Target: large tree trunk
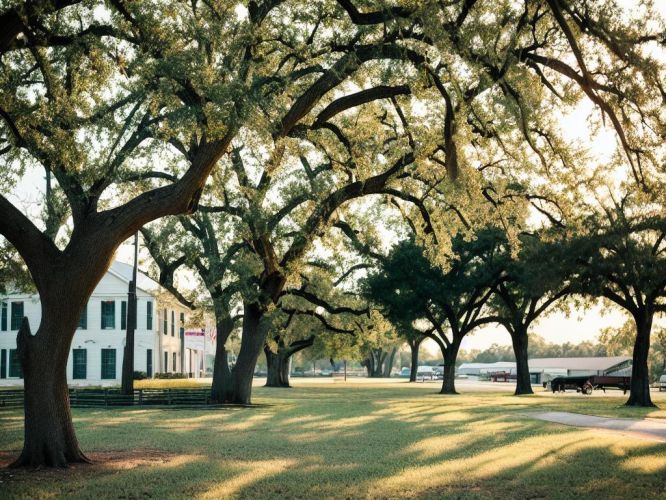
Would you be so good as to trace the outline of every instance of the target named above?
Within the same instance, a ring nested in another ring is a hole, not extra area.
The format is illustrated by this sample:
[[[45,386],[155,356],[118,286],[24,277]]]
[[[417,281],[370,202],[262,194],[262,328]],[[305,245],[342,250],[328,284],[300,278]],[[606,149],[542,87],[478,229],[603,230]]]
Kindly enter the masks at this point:
[[[516,387],[514,395],[518,395],[533,394],[529,370],[528,359],[528,337],[527,330],[522,327],[515,327],[511,335],[514,353],[516,360],[517,378],[516,383]]]
[[[237,361],[232,372],[232,381],[230,401],[239,404],[250,404],[254,372],[258,358],[264,346],[267,334],[266,328],[262,325],[263,311],[260,305],[254,303],[250,304],[245,303],[244,308],[243,326],[242,333],[241,346]]]
[[[651,407],[655,406],[651,400],[649,384],[648,356],[650,345],[650,337],[653,318],[653,314],[649,311],[643,310],[634,315],[637,330],[637,334],[633,352],[633,359],[630,395],[626,405],[630,406]]]
[[[372,354],[371,354],[362,361],[362,366],[366,367],[367,377],[371,379],[374,368],[374,360]]]
[[[394,347],[388,355],[385,360],[383,375],[385,377],[390,377],[397,350],[397,347]]]
[[[440,392],[442,394],[458,394],[455,389],[455,365],[460,345],[460,340],[454,340],[446,349],[443,353],[444,359],[444,367],[442,388]]]
[[[228,401],[231,396],[231,391],[232,375],[229,366],[226,347],[226,343],[233,330],[234,323],[232,318],[226,314],[222,315],[218,315],[216,328],[217,330],[217,339],[216,350],[213,373],[213,379],[211,389],[211,400],[215,402],[222,403]]]
[[[24,445],[21,455],[11,466],[66,466],[70,463],[85,462],[89,461],[80,450],[72,422],[66,374],[67,361],[81,313],[91,293],[106,271],[115,248],[105,244],[104,240],[95,235],[76,246],[66,255],[53,255],[45,262],[30,271],[40,294],[41,322],[35,335],[31,335],[28,320],[24,318],[17,337],[17,350],[24,377]]]
[[[387,355],[382,348],[374,348],[369,351],[368,355],[362,364],[367,368],[368,377],[373,378],[380,378],[383,376],[383,372],[382,367],[384,362]]]
[[[266,356],[267,366],[267,381],[265,385],[267,387],[284,388],[289,388],[288,372],[285,378],[284,368],[285,364],[288,366],[288,361],[285,357],[285,351],[284,346],[280,346],[277,353],[272,352],[266,344],[264,350]]]
[[[89,461],[79,448],[72,421],[66,375],[67,360],[72,337],[78,319],[76,311],[69,311],[69,317],[55,317],[45,309],[37,337],[31,335],[27,318],[24,318],[17,337],[18,352],[23,372],[25,397],[24,402],[25,421],[24,428],[24,446],[21,454],[17,460],[11,464],[13,467],[26,466],[36,467],[41,466],[64,467],[71,463],[84,462]],[[62,307],[61,311],[66,312],[70,308]]]
[[[408,342],[410,346],[411,352],[411,359],[410,376],[409,381],[414,383],[417,379],[417,377],[419,354],[419,350],[422,340],[416,340]]]
[[[290,374],[292,358],[293,353],[282,358],[279,368],[280,380],[284,387],[290,387]]]

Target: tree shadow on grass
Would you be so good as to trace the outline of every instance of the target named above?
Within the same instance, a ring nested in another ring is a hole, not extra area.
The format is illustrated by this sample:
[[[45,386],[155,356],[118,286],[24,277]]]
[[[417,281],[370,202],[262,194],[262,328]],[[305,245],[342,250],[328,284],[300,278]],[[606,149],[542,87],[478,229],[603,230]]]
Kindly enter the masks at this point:
[[[518,415],[527,408],[540,408],[553,402],[494,395],[444,397],[418,391],[365,388],[325,388],[318,387],[275,393],[257,390],[259,398],[271,398],[275,407],[234,411],[202,411],[114,410],[102,412],[74,411],[77,430],[84,449],[102,453],[142,454],[144,449],[166,454],[122,469],[113,460],[59,474],[28,474],[22,479],[9,478],[5,483],[7,495],[41,496],[47,494],[89,497],[242,497],[246,498],[323,497],[425,497],[516,498],[551,497],[571,498],[631,497],[657,498],[666,494],[666,446],[624,437],[526,419]]]

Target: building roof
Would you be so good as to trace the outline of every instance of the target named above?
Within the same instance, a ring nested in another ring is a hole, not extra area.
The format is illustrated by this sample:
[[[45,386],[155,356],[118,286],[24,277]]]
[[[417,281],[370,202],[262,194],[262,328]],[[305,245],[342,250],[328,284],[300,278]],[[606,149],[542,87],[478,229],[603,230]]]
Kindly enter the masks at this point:
[[[495,368],[516,368],[516,362],[509,362],[499,361],[501,362],[487,363],[462,363],[459,367],[459,369],[472,369]]]
[[[600,371],[607,370],[617,365],[632,359],[631,357],[625,356],[613,356],[611,357],[583,357],[549,358],[535,358],[529,359],[529,364],[530,370],[537,368],[559,368],[571,370],[591,370]]]
[[[160,292],[169,294],[180,304],[192,310],[192,307],[185,303],[172,293],[157,282],[139,270],[137,270],[137,289],[143,290],[145,292],[153,295]],[[129,284],[132,278],[133,266],[119,261],[114,261],[108,270],[113,275]]]
[[[131,281],[133,272],[133,266],[119,261],[114,261],[111,265],[108,271],[115,275],[119,278],[128,283]],[[137,271],[137,288],[149,293],[159,292],[162,288],[156,281],[140,271]]]

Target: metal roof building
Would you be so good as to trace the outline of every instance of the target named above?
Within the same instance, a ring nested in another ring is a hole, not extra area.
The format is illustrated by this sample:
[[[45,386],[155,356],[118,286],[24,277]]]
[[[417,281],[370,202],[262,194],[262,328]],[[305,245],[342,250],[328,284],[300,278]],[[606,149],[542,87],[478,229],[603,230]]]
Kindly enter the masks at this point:
[[[557,376],[607,375],[630,376],[631,372],[632,358],[627,356],[614,356],[612,357],[573,357],[551,358],[535,358],[529,359],[529,369],[533,384],[539,384],[548,381]],[[475,376],[499,372],[505,372],[516,375],[516,362],[500,362],[491,363],[462,363],[456,372],[461,375],[470,375]]]
[[[624,376],[628,370],[630,376],[632,362],[632,358],[627,356],[614,356],[610,357],[580,357],[558,358],[535,358],[529,360],[529,366],[532,382],[537,384],[547,382],[557,376],[609,375],[620,375]]]

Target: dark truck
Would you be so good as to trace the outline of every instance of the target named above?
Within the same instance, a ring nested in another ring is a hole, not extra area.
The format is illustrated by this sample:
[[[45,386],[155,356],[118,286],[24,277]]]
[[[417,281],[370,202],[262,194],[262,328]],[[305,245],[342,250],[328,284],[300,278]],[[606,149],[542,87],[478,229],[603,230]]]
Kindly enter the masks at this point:
[[[631,377],[623,376],[591,375],[593,376],[579,376],[557,377],[550,381],[552,392],[565,392],[566,389],[576,389],[576,391],[586,395],[591,395],[594,389],[600,389],[605,392],[605,388],[616,388],[622,390],[626,394],[630,387]]]

